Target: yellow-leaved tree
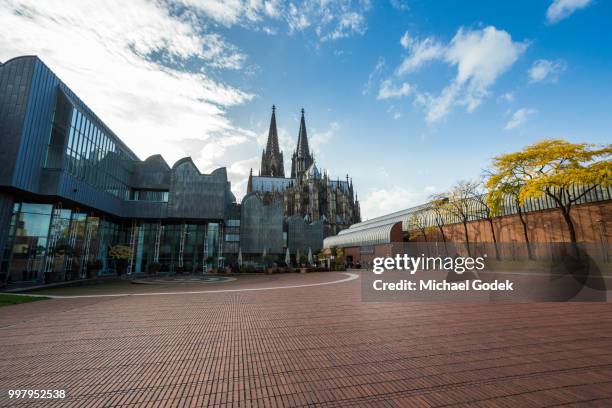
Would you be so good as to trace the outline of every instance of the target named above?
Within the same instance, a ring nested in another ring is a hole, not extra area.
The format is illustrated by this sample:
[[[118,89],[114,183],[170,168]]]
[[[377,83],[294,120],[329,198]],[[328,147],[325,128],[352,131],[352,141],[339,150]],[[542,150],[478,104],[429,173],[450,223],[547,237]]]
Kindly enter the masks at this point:
[[[598,186],[609,186],[612,181],[612,145],[600,146],[584,143],[573,143],[560,139],[547,139],[528,146],[519,152],[506,154],[495,157],[486,184],[489,191],[489,199],[494,208],[498,208],[505,194],[515,195],[519,206],[531,198],[550,197],[557,205],[567,226],[571,243],[577,243],[576,231],[571,216],[572,207]]]
[[[427,236],[431,231],[427,224],[426,212],[420,211],[412,214],[408,221],[408,226],[411,231],[409,238],[412,240],[417,240],[421,235],[426,243],[428,241]]]

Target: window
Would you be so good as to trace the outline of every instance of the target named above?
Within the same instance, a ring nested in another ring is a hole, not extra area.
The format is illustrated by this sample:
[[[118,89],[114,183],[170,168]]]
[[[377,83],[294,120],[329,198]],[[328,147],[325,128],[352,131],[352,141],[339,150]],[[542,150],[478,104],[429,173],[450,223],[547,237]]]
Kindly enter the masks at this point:
[[[112,139],[96,121],[90,120],[76,108],[72,106],[72,121],[66,120],[66,127],[70,122],[69,138],[65,153],[68,158],[65,170],[74,176],[102,190],[110,193],[122,199],[128,199],[128,188],[126,183],[129,179],[129,167],[132,156],[125,150],[116,146]],[[167,201],[168,197],[162,194],[158,197],[153,197],[152,201]]]
[[[168,202],[169,195],[169,191],[157,190],[130,190],[128,196],[128,200],[139,201]]]
[[[66,134],[70,133],[70,138],[72,137],[72,133],[68,132],[70,120],[71,111],[69,103],[61,93],[57,93],[55,108],[48,145],[45,167],[49,168],[58,169],[62,168],[63,157]]]
[[[231,219],[227,220],[226,226],[231,227],[239,227],[240,225],[240,220],[238,219]]]
[[[225,237],[225,241],[230,242],[239,242],[239,235],[237,234],[226,234]]]

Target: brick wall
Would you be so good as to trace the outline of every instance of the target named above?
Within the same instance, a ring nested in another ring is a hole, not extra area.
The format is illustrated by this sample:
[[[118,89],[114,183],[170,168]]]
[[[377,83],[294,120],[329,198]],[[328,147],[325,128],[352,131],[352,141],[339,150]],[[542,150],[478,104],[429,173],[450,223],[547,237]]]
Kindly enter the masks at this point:
[[[579,242],[612,244],[612,200],[575,206],[572,210],[572,217]],[[558,209],[543,210],[524,214],[527,223],[530,242],[534,243],[555,242],[569,242],[569,235],[567,227]],[[498,243],[524,242],[522,225],[517,214],[497,218],[493,221]],[[491,230],[488,221],[484,220],[468,222],[468,231],[470,242],[492,242]],[[443,227],[448,242],[465,242],[465,235],[463,225],[459,223]],[[442,241],[441,233],[437,230],[427,235],[427,241]],[[422,235],[416,241],[424,241]]]

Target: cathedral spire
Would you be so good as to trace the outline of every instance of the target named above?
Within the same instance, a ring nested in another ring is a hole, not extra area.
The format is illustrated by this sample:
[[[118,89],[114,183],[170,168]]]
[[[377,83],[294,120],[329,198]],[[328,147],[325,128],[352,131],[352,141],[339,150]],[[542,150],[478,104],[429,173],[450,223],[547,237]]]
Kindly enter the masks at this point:
[[[300,126],[299,130],[297,147],[296,152],[298,157],[306,158],[306,157],[310,156],[308,141],[307,136],[304,113],[304,109],[302,107],[301,111],[301,115]]]
[[[260,176],[273,177],[284,177],[284,168],[283,155],[279,148],[278,135],[275,113],[276,108],[274,104],[272,107],[272,113],[269,130],[267,144],[262,154],[262,159],[260,171]]]
[[[253,176],[253,170],[251,167],[250,171],[247,186],[247,193],[251,193],[253,190],[252,180]]]
[[[301,114],[300,127],[299,129],[297,146],[292,158],[292,167],[291,178],[300,178],[314,162],[314,156],[310,153],[305,122],[304,109],[301,109]]]
[[[272,105],[272,113],[269,130],[266,149],[269,155],[270,153],[277,154],[280,152],[279,147],[277,127],[276,123],[275,112],[276,108],[275,105]]]

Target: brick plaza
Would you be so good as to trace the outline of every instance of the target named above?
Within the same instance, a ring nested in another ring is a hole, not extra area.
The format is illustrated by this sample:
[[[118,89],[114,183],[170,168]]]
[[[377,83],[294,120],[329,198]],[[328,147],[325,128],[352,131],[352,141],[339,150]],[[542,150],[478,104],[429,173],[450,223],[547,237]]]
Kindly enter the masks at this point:
[[[517,304],[465,303],[362,303],[359,279],[318,286],[348,278],[342,272],[241,277],[232,282],[208,284],[116,285],[56,289],[47,293],[93,297],[60,298],[0,308],[0,372],[1,406],[146,407],[209,407],[438,407],[449,406],[514,407],[612,407],[612,305],[607,303],[531,303]],[[64,389],[69,397],[62,400],[7,399],[7,389]],[[133,296],[96,296],[129,293]],[[284,286],[280,289],[251,290]]]

